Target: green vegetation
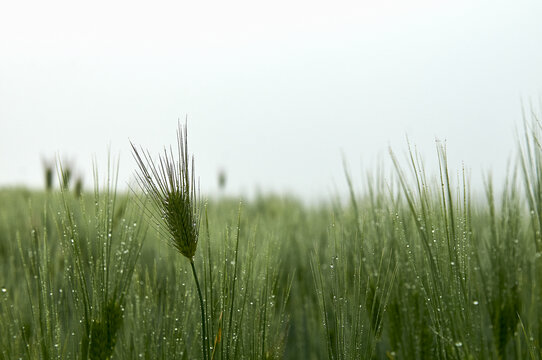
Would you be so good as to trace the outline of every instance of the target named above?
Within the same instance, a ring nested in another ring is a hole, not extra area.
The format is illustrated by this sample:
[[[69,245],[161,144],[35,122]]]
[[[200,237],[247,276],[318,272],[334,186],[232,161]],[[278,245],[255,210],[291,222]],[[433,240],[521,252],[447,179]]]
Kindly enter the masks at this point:
[[[166,151],[157,161],[150,153],[134,148],[141,190],[117,194],[114,166],[110,165],[104,184],[96,171],[94,192],[70,191],[67,180],[58,192],[51,189],[50,173],[46,173],[47,190],[41,192],[22,189],[0,189],[0,359],[358,359],[542,359],[542,129],[537,121],[526,122],[518,159],[502,189],[496,192],[491,178],[487,178],[484,193],[472,192],[464,172],[457,173],[448,168],[446,148],[437,144],[438,173],[432,178],[414,150],[406,163],[391,155],[396,170],[392,179],[369,175],[362,195],[355,192],[349,174],[350,196],[346,203],[336,199],[310,207],[290,197],[262,196],[245,203],[229,198],[200,200],[186,144],[186,132],[179,132],[179,152]],[[59,166],[60,179],[66,173]]]

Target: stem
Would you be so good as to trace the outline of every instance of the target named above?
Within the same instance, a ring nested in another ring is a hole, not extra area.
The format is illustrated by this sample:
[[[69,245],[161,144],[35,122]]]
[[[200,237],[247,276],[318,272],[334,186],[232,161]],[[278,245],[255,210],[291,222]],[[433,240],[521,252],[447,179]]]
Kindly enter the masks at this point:
[[[191,257],[190,262],[191,266],[194,277],[196,284],[199,297],[200,301],[201,313],[202,339],[203,359],[205,360],[208,358],[207,353],[207,349],[205,343],[207,342],[205,341],[206,335],[205,316],[205,312],[203,299],[195,267],[193,259]]]

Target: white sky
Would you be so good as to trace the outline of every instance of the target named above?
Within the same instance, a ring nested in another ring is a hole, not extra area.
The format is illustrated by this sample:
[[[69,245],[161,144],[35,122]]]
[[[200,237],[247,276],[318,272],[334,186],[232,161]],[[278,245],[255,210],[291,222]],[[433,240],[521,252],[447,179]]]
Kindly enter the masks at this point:
[[[120,185],[126,184],[135,170],[129,147],[129,139],[157,153],[165,145],[174,144],[177,121],[188,116],[190,151],[195,154],[197,170],[204,192],[216,191],[218,169],[224,169],[228,176],[227,189],[233,194],[250,194],[256,189],[293,192],[303,197],[328,198],[335,188],[345,189],[342,161],[343,152],[356,179],[375,168],[379,159],[389,163],[388,145],[401,154],[406,150],[405,135],[419,147],[429,167],[436,163],[434,138],[446,139],[452,167],[458,169],[463,160],[475,178],[492,169],[496,177],[504,175],[507,160],[515,153],[515,127],[521,124],[521,102],[538,102],[542,95],[542,2],[538,0],[490,1],[390,1],[278,1],[269,2],[249,1],[146,1],[0,1],[0,185],[24,184],[37,187],[43,184],[42,158],[52,158],[57,154],[72,161],[90,186],[93,155],[104,168],[108,146],[121,160]]]

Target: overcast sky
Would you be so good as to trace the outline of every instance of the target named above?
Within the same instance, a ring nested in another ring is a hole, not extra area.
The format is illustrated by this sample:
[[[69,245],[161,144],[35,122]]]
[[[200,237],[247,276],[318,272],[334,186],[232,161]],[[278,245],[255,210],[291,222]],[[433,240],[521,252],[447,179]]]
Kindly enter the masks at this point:
[[[71,161],[90,186],[93,156],[104,169],[108,149],[121,160],[120,186],[129,182],[134,168],[128,140],[157,152],[165,145],[174,144],[178,119],[188,118],[190,152],[195,153],[197,170],[204,192],[217,191],[217,172],[222,168],[228,176],[227,188],[231,194],[251,194],[258,188],[264,191],[291,192],[306,198],[326,198],[345,187],[342,160],[343,153],[355,178],[374,169],[379,161],[389,162],[388,146],[400,154],[407,150],[405,137],[418,146],[430,168],[436,163],[435,138],[446,140],[452,168],[460,168],[462,160],[476,178],[491,169],[496,176],[502,176],[515,148],[515,128],[521,124],[521,103],[538,102],[542,95],[542,2],[538,0],[490,1],[366,1],[231,1],[148,1],[5,1],[0,4],[0,186],[20,184],[43,187],[42,160],[57,155]]]

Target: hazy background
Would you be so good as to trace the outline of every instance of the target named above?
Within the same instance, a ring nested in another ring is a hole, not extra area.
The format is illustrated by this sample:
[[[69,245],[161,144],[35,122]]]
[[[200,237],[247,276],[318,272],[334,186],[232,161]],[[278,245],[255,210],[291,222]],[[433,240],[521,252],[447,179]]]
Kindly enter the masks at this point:
[[[164,145],[173,144],[178,120],[188,117],[190,151],[194,153],[203,191],[216,193],[218,170],[223,169],[227,175],[227,191],[232,194],[252,194],[256,190],[294,193],[306,198],[324,198],[345,188],[341,153],[345,157],[357,182],[363,172],[373,170],[381,160],[389,164],[388,145],[401,154],[406,150],[405,135],[418,147],[430,165],[436,164],[434,138],[446,139],[452,168],[470,167],[474,181],[491,168],[497,177],[504,175],[507,160],[514,154],[516,126],[521,125],[521,103],[538,102],[542,93],[542,1],[519,0],[509,1],[277,1],[269,2],[247,1],[147,1],[9,1],[0,2],[0,186],[22,184],[34,187],[43,187],[42,159],[63,158],[71,161],[90,186],[93,156],[104,169],[108,150],[121,159],[120,186],[130,182],[134,167],[129,148],[129,139],[157,153]]]

